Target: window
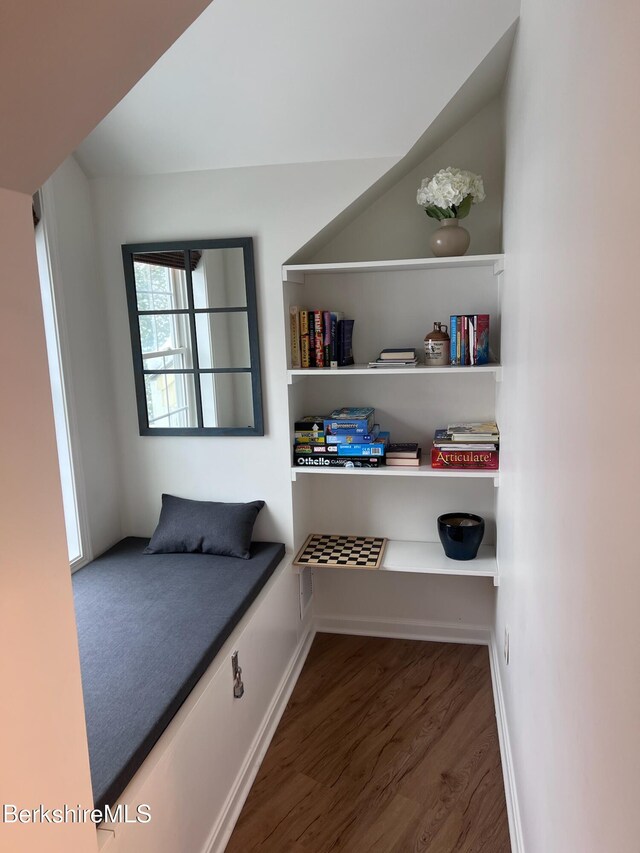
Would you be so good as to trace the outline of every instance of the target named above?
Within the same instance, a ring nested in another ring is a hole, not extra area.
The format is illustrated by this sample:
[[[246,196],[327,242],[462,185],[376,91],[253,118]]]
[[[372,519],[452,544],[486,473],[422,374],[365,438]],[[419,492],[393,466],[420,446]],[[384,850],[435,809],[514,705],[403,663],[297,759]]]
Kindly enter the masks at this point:
[[[40,212],[35,214],[36,207],[34,201],[34,216],[36,251],[41,292],[56,437],[69,560],[72,570],[81,566],[87,561],[86,544],[81,518],[80,503],[76,478],[76,467],[71,438],[72,432],[70,395],[63,367],[64,349],[60,331],[61,315],[56,297],[54,274],[56,270],[55,256],[45,210],[43,219]]]
[[[197,419],[193,389],[186,373],[167,373],[171,370],[184,370],[194,367],[190,346],[188,322],[185,314],[152,313],[139,315],[139,331],[145,371],[151,371],[145,374],[145,393],[149,427],[154,428],[165,427],[184,428],[197,425]],[[145,311],[160,312],[183,310],[188,307],[185,297],[187,284],[184,270],[175,269],[141,259],[134,259],[137,302],[140,309]]]
[[[129,312],[140,435],[263,435],[256,300],[251,238],[221,240],[122,246]]]

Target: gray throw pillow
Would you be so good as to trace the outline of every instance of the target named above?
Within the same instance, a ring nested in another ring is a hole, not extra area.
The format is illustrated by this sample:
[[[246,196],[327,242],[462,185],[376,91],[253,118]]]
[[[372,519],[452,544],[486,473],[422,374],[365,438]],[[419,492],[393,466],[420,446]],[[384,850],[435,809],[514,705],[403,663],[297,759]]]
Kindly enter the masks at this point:
[[[149,554],[172,553],[201,553],[249,559],[253,528],[258,514],[264,505],[264,501],[255,501],[248,503],[230,503],[198,501],[181,498],[163,493],[161,511],[158,525],[144,553]]]

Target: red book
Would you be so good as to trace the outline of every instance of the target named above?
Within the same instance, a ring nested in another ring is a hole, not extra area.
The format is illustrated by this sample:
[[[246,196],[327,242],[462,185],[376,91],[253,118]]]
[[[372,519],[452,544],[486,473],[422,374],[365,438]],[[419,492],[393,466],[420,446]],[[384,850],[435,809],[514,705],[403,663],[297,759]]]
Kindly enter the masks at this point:
[[[431,466],[435,469],[499,469],[499,451],[492,451],[458,450],[453,447],[440,448],[432,447],[431,454]]]
[[[324,347],[323,324],[323,312],[319,310],[313,310],[314,324],[315,356],[315,367],[320,368],[324,367]]]

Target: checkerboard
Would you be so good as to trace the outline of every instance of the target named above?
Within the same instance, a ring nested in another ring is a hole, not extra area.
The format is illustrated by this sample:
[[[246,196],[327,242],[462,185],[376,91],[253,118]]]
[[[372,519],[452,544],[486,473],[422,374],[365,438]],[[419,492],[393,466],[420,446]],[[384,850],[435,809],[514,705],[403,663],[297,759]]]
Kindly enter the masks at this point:
[[[378,537],[364,537],[318,534],[311,534],[307,539],[294,560],[294,565],[314,567],[330,567],[378,569],[381,565],[387,539]]]

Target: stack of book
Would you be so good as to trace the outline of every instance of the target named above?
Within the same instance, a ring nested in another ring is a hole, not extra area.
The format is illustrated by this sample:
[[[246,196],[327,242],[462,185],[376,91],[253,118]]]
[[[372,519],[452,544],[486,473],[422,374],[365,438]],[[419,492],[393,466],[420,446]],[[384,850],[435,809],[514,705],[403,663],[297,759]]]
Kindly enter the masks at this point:
[[[354,320],[345,318],[343,313],[316,309],[310,310],[296,306],[290,306],[291,369],[310,368],[340,367],[354,364],[352,343]]]
[[[389,443],[389,433],[380,430],[380,425],[375,423],[375,410],[369,406],[364,408],[344,408],[336,410],[325,416],[307,416],[295,422],[294,429],[293,465],[297,467],[370,468],[377,468],[384,464],[386,450]]]
[[[393,348],[383,349],[376,360],[369,363],[369,368],[392,367],[414,367],[418,364],[415,348],[409,347],[403,347],[401,348]]]
[[[393,443],[388,446],[386,454],[386,462],[387,466],[410,467],[419,467],[421,460],[421,449],[417,443]]]
[[[499,469],[499,431],[496,422],[451,424],[446,428],[436,430],[431,453],[431,464],[434,469]]]
[[[450,315],[450,364],[464,366],[481,365],[489,362],[489,330],[490,314],[479,314],[475,315]]]

